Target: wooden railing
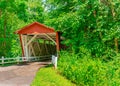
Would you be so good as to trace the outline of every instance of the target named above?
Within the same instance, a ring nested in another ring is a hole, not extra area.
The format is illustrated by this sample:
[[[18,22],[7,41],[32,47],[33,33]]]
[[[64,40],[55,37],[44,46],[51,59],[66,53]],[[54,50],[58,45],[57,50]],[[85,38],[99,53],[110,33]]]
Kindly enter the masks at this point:
[[[2,65],[10,63],[15,63],[28,62],[40,61],[51,60],[51,56],[53,55],[45,55],[47,56],[43,56],[29,57],[18,57],[10,58],[6,58],[2,56],[2,58],[0,58],[0,64],[4,64]]]

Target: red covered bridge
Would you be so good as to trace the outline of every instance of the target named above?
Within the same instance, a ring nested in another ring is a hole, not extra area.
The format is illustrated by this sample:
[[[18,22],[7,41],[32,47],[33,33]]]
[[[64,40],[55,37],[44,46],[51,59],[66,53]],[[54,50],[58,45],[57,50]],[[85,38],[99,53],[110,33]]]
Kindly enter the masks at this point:
[[[54,55],[58,53],[56,52],[60,50],[60,37],[59,32],[57,32],[52,28],[46,26],[38,22],[34,22],[34,23],[28,25],[15,32],[17,34],[19,34],[21,46],[22,48],[22,56],[25,57],[39,56],[48,55]]]

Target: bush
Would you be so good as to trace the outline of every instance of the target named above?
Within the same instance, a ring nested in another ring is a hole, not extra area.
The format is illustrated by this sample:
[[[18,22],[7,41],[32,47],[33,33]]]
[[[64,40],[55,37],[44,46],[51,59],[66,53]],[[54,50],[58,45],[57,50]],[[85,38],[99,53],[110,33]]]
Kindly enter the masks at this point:
[[[81,58],[80,56],[73,53],[69,53],[64,51],[65,52],[61,52],[60,58],[58,64],[58,69],[60,70],[61,74],[62,74],[72,81],[72,82],[77,83],[75,84],[82,86],[80,85],[85,86],[83,85],[92,86],[102,86],[100,85],[109,86],[119,86],[120,84],[120,70],[119,66],[120,68],[119,56],[112,60],[113,61],[106,62],[101,59],[97,58],[86,57],[87,55]]]

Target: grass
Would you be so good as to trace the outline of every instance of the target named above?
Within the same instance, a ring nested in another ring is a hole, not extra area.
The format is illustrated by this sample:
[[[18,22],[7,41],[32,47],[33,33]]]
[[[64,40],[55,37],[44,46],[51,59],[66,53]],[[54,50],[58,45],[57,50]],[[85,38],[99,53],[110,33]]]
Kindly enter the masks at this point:
[[[0,67],[6,67],[16,65],[20,65],[27,64],[25,62],[21,62],[18,64],[17,62],[13,62],[15,63],[12,63],[0,64]]]
[[[45,67],[47,68],[42,68],[37,72],[36,76],[31,85],[32,86],[76,86],[76,85],[72,83],[64,77],[60,75],[57,71],[58,70],[56,70],[51,67]]]
[[[8,63],[6,64],[2,64],[4,65],[0,64],[0,67],[5,67],[15,65],[18,63]]]

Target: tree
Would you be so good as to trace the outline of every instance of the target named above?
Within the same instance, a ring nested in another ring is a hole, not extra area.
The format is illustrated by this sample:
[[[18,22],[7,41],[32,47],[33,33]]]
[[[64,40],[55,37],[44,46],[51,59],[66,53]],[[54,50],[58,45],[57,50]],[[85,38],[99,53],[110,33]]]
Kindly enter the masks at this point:
[[[0,3],[0,28],[1,26],[0,31],[0,57],[3,56],[9,57],[14,56],[18,56],[18,55],[20,56],[21,51],[20,47],[19,40],[18,36],[14,34],[15,31],[29,23],[34,22],[32,21],[36,21],[43,22],[44,19],[43,14],[42,2],[40,0],[36,0],[32,1],[32,0],[27,1],[27,0],[22,1],[10,0],[11,1],[5,0],[1,0]],[[30,3],[32,3],[32,6],[30,6]]]
[[[69,46],[72,45],[71,49],[72,48],[76,53],[81,52],[81,48],[79,47],[83,46],[88,49],[92,56],[101,57],[107,54],[108,57],[111,57],[111,54],[114,53],[114,46],[116,47],[115,49],[117,53],[119,44],[118,41],[120,32],[119,29],[119,16],[120,10],[119,12],[120,5],[120,1],[118,0],[113,1],[109,0],[108,1],[104,0],[79,0],[81,1],[75,0],[70,1],[68,0],[64,1],[64,2],[60,0],[54,1],[50,0],[50,1],[45,4],[48,4],[48,7],[51,7],[51,9],[48,9],[48,15],[50,19],[48,20],[46,20],[46,24],[51,25],[49,26],[54,26],[54,28],[63,32],[63,36],[66,38],[65,43],[65,44]],[[108,52],[111,52],[109,56],[108,53]],[[115,39],[115,45],[114,42],[113,42]]]

